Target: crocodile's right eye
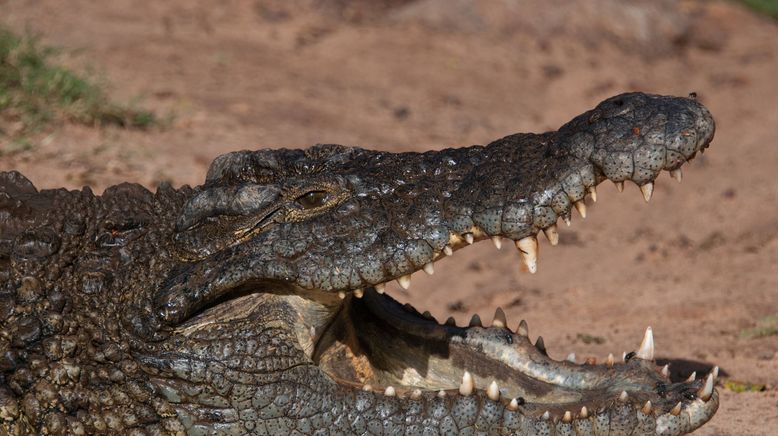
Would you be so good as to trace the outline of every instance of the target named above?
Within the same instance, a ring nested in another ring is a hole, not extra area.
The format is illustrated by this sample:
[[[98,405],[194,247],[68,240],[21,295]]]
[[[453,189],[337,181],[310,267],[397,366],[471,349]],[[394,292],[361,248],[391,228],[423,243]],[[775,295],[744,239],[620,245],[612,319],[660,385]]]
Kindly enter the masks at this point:
[[[297,198],[295,201],[305,209],[313,209],[325,206],[329,198],[329,195],[327,191],[318,190],[316,191],[311,191],[304,194]]]

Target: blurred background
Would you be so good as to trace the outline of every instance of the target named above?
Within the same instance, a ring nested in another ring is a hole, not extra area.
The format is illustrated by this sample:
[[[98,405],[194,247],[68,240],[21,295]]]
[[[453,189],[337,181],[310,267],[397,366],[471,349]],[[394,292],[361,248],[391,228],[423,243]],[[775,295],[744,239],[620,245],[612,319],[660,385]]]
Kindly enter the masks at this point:
[[[159,182],[199,185],[212,158],[226,151],[272,147],[304,147],[321,141],[396,151],[416,151],[484,143],[515,132],[552,130],[611,95],[632,90],[684,96],[694,91],[717,119],[717,135],[710,150],[684,167],[684,181],[680,185],[664,174],[658,179],[651,204],[645,205],[635,185],[619,194],[612,185],[602,187],[585,223],[577,215],[571,228],[561,227],[561,246],[551,248],[542,241],[538,274],[521,273],[518,256],[508,244],[499,252],[489,243],[478,244],[438,263],[434,277],[415,275],[412,289],[390,288],[391,295],[443,319],[451,314],[463,324],[477,311],[487,322],[498,305],[506,310],[511,328],[527,318],[532,336],[543,335],[551,356],[560,359],[574,351],[580,360],[636,349],[647,324],[653,326],[659,358],[671,361],[676,378],[720,364],[726,375],[721,381],[722,403],[719,413],[699,434],[770,434],[778,425],[778,51],[778,1],[562,0],[339,0],[168,1],[0,0],[0,170],[19,169],[40,188],[92,186],[97,193],[116,182],[133,181],[153,189]]]

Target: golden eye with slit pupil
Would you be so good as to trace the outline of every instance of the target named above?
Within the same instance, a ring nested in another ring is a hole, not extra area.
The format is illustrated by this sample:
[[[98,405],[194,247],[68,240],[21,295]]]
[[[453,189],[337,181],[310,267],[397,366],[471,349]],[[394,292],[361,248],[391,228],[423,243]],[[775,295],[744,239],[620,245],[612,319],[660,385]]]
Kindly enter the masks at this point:
[[[297,198],[296,202],[306,209],[309,209],[321,207],[325,205],[328,199],[328,193],[325,191],[311,191]]]

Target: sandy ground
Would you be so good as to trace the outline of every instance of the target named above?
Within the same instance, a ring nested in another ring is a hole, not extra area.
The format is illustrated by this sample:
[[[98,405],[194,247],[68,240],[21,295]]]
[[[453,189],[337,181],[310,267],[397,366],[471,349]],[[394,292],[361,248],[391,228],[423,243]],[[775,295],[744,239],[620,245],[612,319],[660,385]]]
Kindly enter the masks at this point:
[[[104,71],[119,99],[141,97],[145,106],[176,116],[169,129],[141,132],[64,125],[49,132],[34,150],[0,157],[0,169],[20,169],[41,188],[90,184],[98,190],[123,180],[136,181],[151,187],[161,181],[198,185],[213,157],[231,150],[331,142],[400,151],[484,143],[513,132],[551,130],[610,95],[629,90],[681,95],[695,90],[717,119],[718,130],[712,148],[685,168],[685,180],[679,185],[665,174],[659,178],[651,204],[645,205],[635,185],[619,194],[612,185],[603,185],[585,223],[576,216],[571,228],[561,228],[561,246],[551,248],[543,242],[538,274],[521,273],[515,249],[496,250],[486,241],[438,263],[433,278],[415,274],[412,290],[389,289],[393,295],[443,319],[452,314],[463,324],[476,311],[489,321],[495,307],[503,306],[513,328],[522,317],[529,322],[531,334],[543,336],[552,357],[562,358],[572,351],[582,358],[636,349],[647,324],[654,328],[659,358],[671,360],[677,377],[719,364],[728,379],[767,384],[767,391],[738,394],[723,388],[719,413],[698,435],[776,434],[778,423],[778,335],[744,340],[739,333],[778,311],[778,128],[778,25],[727,2],[593,0],[588,2],[544,1],[391,0],[195,1],[115,1],[0,0],[0,20],[14,28],[39,32],[46,42],[69,48],[68,64]]]

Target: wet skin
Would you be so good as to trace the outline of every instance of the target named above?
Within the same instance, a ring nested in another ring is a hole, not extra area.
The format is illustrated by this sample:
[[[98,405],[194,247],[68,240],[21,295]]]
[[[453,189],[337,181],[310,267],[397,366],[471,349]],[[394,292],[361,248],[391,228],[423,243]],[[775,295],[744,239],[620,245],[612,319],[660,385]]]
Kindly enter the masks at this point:
[[[685,434],[705,423],[716,412],[715,370],[706,377],[674,384],[653,361],[654,347],[650,328],[634,353],[598,364],[551,360],[540,338],[531,343],[525,322],[511,327],[500,309],[486,328],[477,318],[466,327],[436,320],[383,294],[385,283],[395,280],[407,288],[415,271],[433,272],[435,261],[480,240],[490,239],[497,245],[514,241],[529,272],[537,270],[537,235],[542,231],[555,245],[557,220],[569,220],[572,208],[586,214],[585,196],[596,196],[595,186],[605,180],[637,183],[647,201],[660,170],[680,179],[680,167],[709,145],[715,129],[711,114],[695,99],[630,93],[612,97],[551,133],[512,135],[484,145],[419,153],[393,153],[324,144],[301,150],[241,151],[220,156],[211,164],[205,183],[197,188],[160,186],[155,194],[136,184],[118,184],[97,197],[90,191],[38,190],[18,172],[0,172],[0,433],[21,434],[157,433],[306,434]]]

